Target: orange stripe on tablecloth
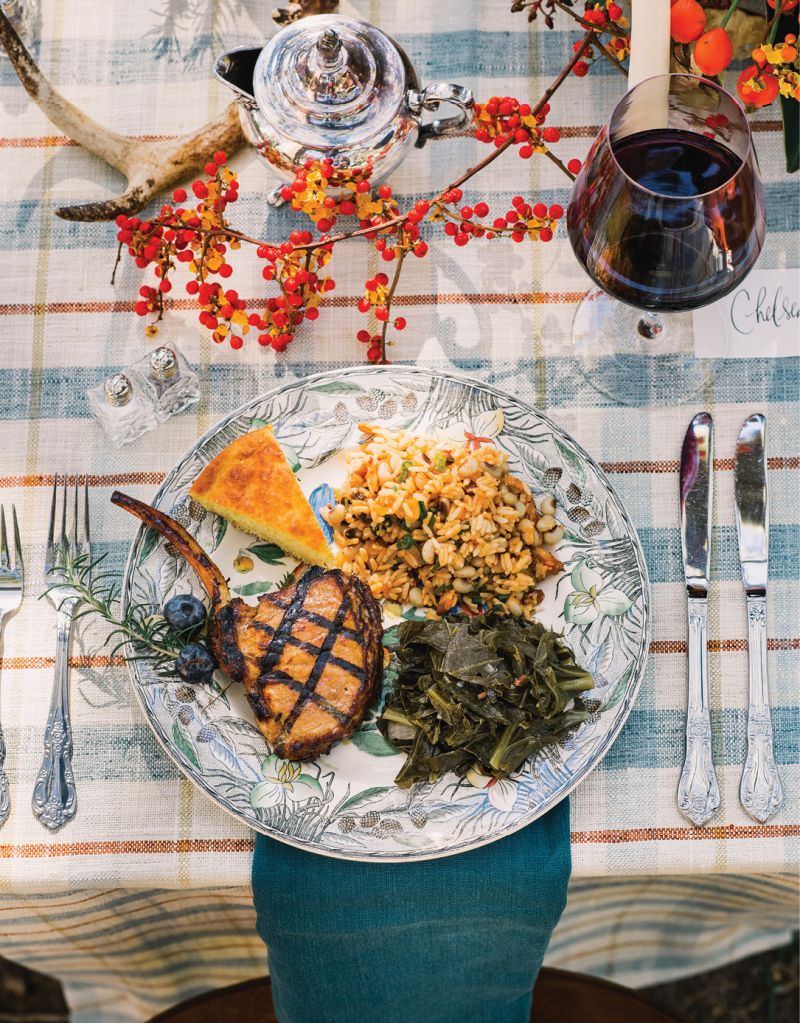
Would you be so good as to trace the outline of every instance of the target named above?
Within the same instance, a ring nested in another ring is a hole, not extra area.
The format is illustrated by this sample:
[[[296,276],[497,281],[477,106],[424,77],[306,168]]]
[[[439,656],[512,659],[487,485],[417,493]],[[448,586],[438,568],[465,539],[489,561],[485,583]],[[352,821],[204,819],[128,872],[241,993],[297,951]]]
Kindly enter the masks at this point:
[[[78,146],[75,141],[63,135],[47,135],[27,137],[0,137],[0,148],[47,148],[65,146]],[[559,126],[558,130],[563,138],[593,138],[600,132],[600,125],[584,125],[582,126]],[[778,131],[782,131],[782,122],[777,120],[751,122],[751,131],[759,133]],[[129,137],[144,141],[165,141],[178,138],[180,136],[168,135],[138,135]],[[467,137],[467,133],[463,133],[463,137]]]
[[[0,845],[0,859],[21,858],[109,855],[158,855],[162,854],[219,852],[223,853],[248,852],[254,848],[254,840],[249,838],[201,839],[157,840],[81,841],[52,844],[40,843],[6,844]]]
[[[687,642],[683,640],[657,640],[650,643],[650,650],[651,654],[687,654]],[[708,645],[709,650],[715,652],[738,652],[745,651],[749,648],[746,639],[726,639],[720,640],[710,639]],[[772,651],[781,650],[795,650],[800,649],[800,638],[795,637],[791,638],[768,638],[768,649]]]
[[[764,825],[739,825],[729,824],[696,828],[681,827],[665,828],[647,828],[577,832],[571,832],[571,841],[576,844],[618,844],[639,842],[731,839],[774,838],[796,837],[800,835],[800,824]]]
[[[166,474],[162,472],[131,472],[101,475],[88,475],[88,484],[94,487],[101,486],[108,487],[126,485],[159,485],[163,480]],[[52,487],[54,483],[54,476],[45,474],[26,474],[15,476],[0,476],[0,487],[35,487],[39,486]],[[69,482],[74,484],[74,477],[69,477]]]
[[[631,461],[607,462],[599,463],[606,473],[631,474],[641,473],[662,474],[677,473],[679,469],[679,464],[677,460],[668,460],[650,461],[635,460]],[[775,456],[767,458],[768,468],[773,470],[782,469],[800,469],[800,456]],[[732,471],[735,467],[735,460],[731,458],[714,459],[714,470],[719,471]]]
[[[125,662],[121,656],[95,655],[77,655],[69,657],[69,666],[76,669],[85,668],[98,668],[123,666]],[[12,657],[0,658],[0,669],[14,669],[18,670],[47,668],[53,666],[55,662],[54,657],[47,657],[31,656],[29,657]]]
[[[0,137],[0,148],[45,148],[67,146],[78,146],[77,142],[64,135],[44,135],[46,136],[12,137]],[[169,135],[137,135],[128,137],[135,140],[148,142],[153,141],[165,141],[179,138],[181,136]]]
[[[54,663],[54,657],[14,657],[0,658],[0,669],[16,670],[37,669],[52,667]],[[69,658],[70,666],[74,668],[99,668],[113,666],[121,666],[125,663],[122,657],[110,657],[106,655],[82,655]],[[687,654],[687,643],[683,640],[656,640],[650,644],[650,654]],[[713,652],[743,652],[747,650],[747,639],[742,639],[709,640],[709,650]],[[800,649],[800,638],[769,638],[767,648],[771,651]]]
[[[113,487],[125,485],[159,485],[165,477],[165,472],[146,471],[125,473],[88,475],[88,483],[94,487]],[[640,474],[678,472],[678,462],[652,462],[631,461],[627,462],[600,463],[605,472],[623,474]],[[39,487],[53,487],[54,475],[42,474],[25,474],[13,476],[0,476],[0,488]],[[768,459],[768,466],[771,470],[794,469],[800,468],[800,456],[785,457],[775,456]],[[715,470],[733,470],[733,459],[715,460]]]
[[[404,294],[395,296],[394,304],[404,306],[430,305],[509,304],[575,304],[582,298],[586,291],[570,292],[473,293]],[[39,314],[43,312],[51,314],[133,312],[134,300],[118,301],[55,301],[38,305],[31,303],[0,304],[0,315],[6,316]],[[339,295],[332,298],[322,299],[321,305],[336,308],[345,308],[355,305],[360,296]],[[194,310],[198,308],[196,300],[188,298],[172,298],[165,301],[165,308],[171,310]],[[264,298],[245,298],[249,307],[258,308],[263,305]]]
[[[72,856],[118,855],[153,855],[183,853],[223,853],[250,852],[254,847],[254,840],[249,838],[219,838],[213,839],[90,841],[52,844],[34,843],[0,845],[0,859],[21,858],[56,858]],[[800,824],[764,825],[736,825],[730,824],[700,828],[646,828],[571,832],[571,840],[576,844],[620,844],[628,842],[770,838],[800,837]]]

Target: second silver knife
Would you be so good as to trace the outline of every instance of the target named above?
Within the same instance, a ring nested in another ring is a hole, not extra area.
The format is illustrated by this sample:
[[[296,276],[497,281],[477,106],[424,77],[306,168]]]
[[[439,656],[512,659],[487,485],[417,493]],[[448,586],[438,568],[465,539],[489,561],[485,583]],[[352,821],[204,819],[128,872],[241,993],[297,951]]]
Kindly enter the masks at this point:
[[[680,470],[680,505],[682,552],[688,604],[688,692],[686,725],[685,758],[678,786],[678,807],[683,814],[697,826],[705,824],[719,806],[720,796],[712,758],[707,653],[708,619],[707,602],[710,568],[713,449],[712,418],[708,412],[700,412],[692,419],[683,442]]]
[[[736,523],[743,584],[746,592],[748,625],[749,673],[749,700],[747,726],[747,754],[740,786],[740,801],[749,815],[759,822],[765,822],[781,805],[784,796],[774,757],[767,660],[768,501],[766,475],[765,440],[766,424],[764,415],[756,414],[749,417],[742,426],[737,443],[735,470]]]

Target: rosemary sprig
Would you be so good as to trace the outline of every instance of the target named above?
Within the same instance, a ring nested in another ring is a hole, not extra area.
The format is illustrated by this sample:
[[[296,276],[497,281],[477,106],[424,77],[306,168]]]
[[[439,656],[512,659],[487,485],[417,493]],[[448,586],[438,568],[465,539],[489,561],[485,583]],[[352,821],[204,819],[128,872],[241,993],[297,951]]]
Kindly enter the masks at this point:
[[[126,661],[148,660],[159,673],[172,664],[183,647],[197,633],[197,629],[175,630],[160,614],[154,613],[152,605],[131,603],[123,610],[120,603],[120,590],[115,573],[96,571],[105,558],[106,553],[93,561],[88,554],[73,556],[65,546],[59,559],[58,568],[63,578],[48,588],[43,595],[57,588],[67,587],[83,602],[74,619],[96,614],[113,627],[102,646],[106,646],[117,638],[109,656],[113,657],[121,650]]]

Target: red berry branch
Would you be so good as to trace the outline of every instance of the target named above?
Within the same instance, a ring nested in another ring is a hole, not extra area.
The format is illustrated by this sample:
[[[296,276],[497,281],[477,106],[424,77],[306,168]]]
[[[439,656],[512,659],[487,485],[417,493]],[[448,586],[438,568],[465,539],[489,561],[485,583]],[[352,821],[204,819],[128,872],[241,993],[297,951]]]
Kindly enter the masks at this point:
[[[496,96],[475,107],[473,135],[492,151],[435,195],[403,211],[388,184],[372,187],[369,167],[344,172],[329,161],[308,162],[281,194],[293,210],[308,217],[313,228],[296,229],[281,244],[268,243],[235,230],[227,219],[227,208],[238,199],[238,182],[221,151],[205,167],[205,178],[193,182],[190,195],[181,187],[151,220],[125,215],[117,217],[119,252],[127,251],[140,269],[152,269],[155,281],[141,286],[135,312],[151,320],[146,329],[151,336],[157,332],[179,263],[190,275],[184,289],[197,300],[199,320],[215,341],[239,349],[252,329],[260,345],[284,352],[304,320],[316,320],[323,297],[336,286],[327,269],[337,244],[361,236],[371,243],[390,272],[380,272],[366,280],[358,311],[374,317],[374,327],[358,330],[357,340],[365,344],[368,361],[386,363],[391,330],[401,333],[407,322],[392,309],[404,263],[409,255],[424,259],[429,248],[422,229],[437,224],[458,248],[476,239],[549,242],[564,212],[561,206],[515,196],[509,209],[493,217],[486,202],[466,203],[462,186],[512,147],[524,161],[543,154],[573,180],[582,165],[575,157],[564,162],[552,148],[561,141],[559,129],[546,124],[552,97],[570,74],[583,78],[598,59],[606,60],[623,73],[622,63],[631,50],[628,24],[621,6],[613,0],[588,0],[579,14],[570,0],[517,0],[511,9],[528,11],[530,21],[541,15],[552,28],[554,11],[563,12],[585,32],[572,46],[572,56],[536,104]],[[779,95],[798,95],[797,48],[794,34],[776,42],[779,14],[797,6],[799,0],[768,0],[775,9],[765,42],[752,53],[755,64],[740,74],[738,85],[740,97],[752,106],[762,106]],[[732,45],[726,26],[739,1],[733,0],[720,26],[704,32],[707,16],[696,0],[672,0],[671,35],[681,45],[695,44],[691,60],[706,75],[717,75],[731,60]],[[265,281],[276,288],[252,310],[227,282],[234,272],[228,255],[245,243],[254,247]],[[358,224],[341,230],[340,221]]]
[[[553,95],[569,75],[589,66],[596,48],[605,50],[605,37],[616,38],[622,27],[614,17],[595,22],[579,18],[585,31],[564,67],[535,105],[510,97],[493,97],[475,108],[474,137],[492,150],[437,194],[403,211],[388,184],[372,187],[369,167],[345,175],[329,161],[308,162],[282,191],[282,198],[297,212],[307,215],[313,228],[293,230],[287,240],[275,245],[237,231],[228,220],[228,208],[238,199],[238,182],[222,151],[204,168],[206,177],[193,182],[190,193],[180,187],[153,219],[122,215],[117,218],[119,254],[126,250],[140,269],[152,269],[154,282],[142,285],[135,312],[150,319],[147,334],[157,333],[179,263],[189,273],[185,291],[197,300],[199,320],[215,341],[238,349],[252,330],[260,344],[282,352],[294,338],[301,322],[318,318],[321,299],[336,286],[326,269],[337,244],[361,236],[371,243],[390,272],[379,272],[367,280],[357,308],[374,317],[375,328],[358,330],[357,339],[367,345],[367,360],[386,363],[391,330],[399,332],[406,327],[406,318],[394,314],[393,303],[405,260],[410,255],[423,259],[430,250],[422,229],[437,223],[459,248],[478,238],[550,241],[564,212],[559,204],[546,205],[517,195],[503,214],[492,217],[487,203],[466,204],[462,186],[513,146],[523,160],[541,153],[556,163],[571,180],[580,169],[580,161],[573,158],[564,163],[550,148],[561,140],[559,130],[545,124]],[[254,247],[257,258],[263,261],[262,277],[277,289],[254,309],[227,283],[234,271],[228,255],[245,243]],[[342,220],[356,221],[357,226],[333,233]]]

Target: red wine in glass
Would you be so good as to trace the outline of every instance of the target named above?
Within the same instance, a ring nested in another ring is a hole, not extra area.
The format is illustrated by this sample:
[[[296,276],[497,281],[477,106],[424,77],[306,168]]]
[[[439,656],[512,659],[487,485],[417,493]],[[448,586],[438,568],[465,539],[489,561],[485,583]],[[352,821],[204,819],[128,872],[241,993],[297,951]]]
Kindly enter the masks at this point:
[[[691,311],[721,298],[739,284],[757,260],[764,238],[764,197],[746,115],[734,99],[713,83],[691,75],[670,75],[646,79],[622,98],[594,145],[576,181],[567,214],[568,234],[576,256],[602,291],[589,293],[576,314],[573,335],[580,352],[593,352],[593,357],[684,353],[683,365],[689,376],[698,376],[686,337],[664,328],[658,313]],[[610,298],[646,313],[630,319]],[[613,375],[617,387],[628,387],[618,365]],[[675,358],[666,369],[674,381],[677,363]],[[686,395],[685,381],[677,388]],[[669,387],[663,400],[671,400]]]

